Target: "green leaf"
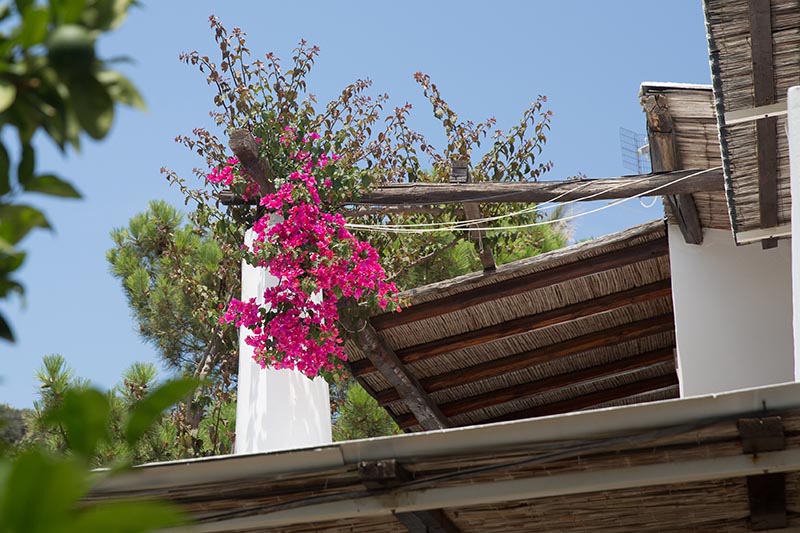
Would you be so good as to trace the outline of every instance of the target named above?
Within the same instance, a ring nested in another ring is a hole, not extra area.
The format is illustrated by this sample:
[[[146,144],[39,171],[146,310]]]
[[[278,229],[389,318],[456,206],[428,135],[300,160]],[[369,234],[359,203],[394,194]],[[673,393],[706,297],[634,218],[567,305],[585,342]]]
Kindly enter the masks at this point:
[[[0,338],[14,343],[14,336],[10,326],[6,320],[2,313],[0,313]]]
[[[180,379],[165,383],[146,396],[132,410],[125,428],[126,441],[131,445],[135,445],[139,440],[152,426],[166,409],[191,394],[200,385],[201,381],[197,379]]]
[[[10,175],[10,159],[7,151],[3,143],[0,141],[0,196],[7,193],[11,190]]]
[[[142,110],[146,110],[146,105],[141,95],[132,82],[118,71],[108,70],[104,70],[97,74],[98,80],[106,86],[110,95],[115,102],[130,106]]]
[[[0,508],[0,530],[7,532],[45,533],[59,530],[70,517],[73,507],[87,493],[89,486],[89,479],[85,472],[71,459],[49,457],[37,449],[23,454],[17,457],[8,476]]]
[[[130,6],[137,3],[132,0],[95,0],[90,7],[88,6],[84,11],[82,21],[87,27],[105,31],[114,29],[123,23],[127,15],[127,11]]]
[[[18,13],[22,15],[26,12],[26,10],[32,6],[35,0],[15,0],[15,4],[17,8]]]
[[[60,405],[46,416],[46,421],[51,424],[59,425],[64,429],[70,449],[76,453],[89,458],[95,453],[100,442],[108,440],[108,426],[110,414],[110,406],[107,396],[95,389],[71,389],[65,395]]]
[[[48,195],[69,198],[81,198],[80,193],[68,182],[61,179],[54,175],[46,174],[37,176],[26,182],[24,189],[29,192],[37,192]]]
[[[0,80],[0,112],[7,110],[13,103],[16,97],[17,90],[15,85],[7,80]]]
[[[102,503],[89,508],[81,513],[63,532],[68,533],[101,532],[108,533],[140,533],[185,524],[187,519],[175,506],[165,503],[146,501],[122,501],[116,502]]]
[[[22,153],[17,172],[17,178],[21,185],[25,185],[33,176],[35,165],[35,152],[30,142],[22,142]]]
[[[18,204],[8,205],[4,205],[0,204],[0,239],[11,245],[18,243],[30,231],[35,228],[50,228],[50,225],[42,212],[30,206]]]
[[[94,48],[95,36],[90,30],[83,26],[75,24],[65,24],[55,28],[48,38],[46,44],[48,51],[48,57],[53,67],[66,74],[79,77],[90,76],[90,70],[95,58],[95,52]]]
[[[53,11],[55,16],[60,24],[73,24],[79,21],[86,5],[86,0],[51,0],[51,8]]]
[[[70,85],[70,101],[82,128],[94,139],[102,139],[109,131],[113,121],[114,113],[113,101],[106,87],[92,75],[75,77]]]
[[[49,13],[47,8],[43,7],[30,7],[24,14],[20,31],[19,40],[20,44],[26,48],[39,44],[47,37],[47,27],[49,20]]]

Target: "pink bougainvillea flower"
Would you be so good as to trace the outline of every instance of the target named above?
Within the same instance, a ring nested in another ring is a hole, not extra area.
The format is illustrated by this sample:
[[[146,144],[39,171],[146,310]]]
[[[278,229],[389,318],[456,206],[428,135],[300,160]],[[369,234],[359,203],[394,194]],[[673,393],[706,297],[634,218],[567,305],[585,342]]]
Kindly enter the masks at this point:
[[[262,306],[253,299],[245,302],[233,298],[221,320],[249,330],[244,340],[254,351],[253,358],[263,367],[295,369],[310,377],[338,370],[346,357],[338,327],[339,313],[338,303],[341,298],[371,299],[382,308],[397,304],[394,284],[388,283],[376,250],[368,243],[357,239],[345,227],[345,219],[340,213],[325,213],[319,189],[320,179],[324,189],[331,189],[331,178],[323,174],[328,167],[341,159],[335,154],[316,153],[308,144],[319,139],[319,135],[311,132],[302,139],[304,144],[295,148],[289,155],[289,160],[296,162],[297,166],[275,193],[263,196],[258,203],[269,211],[254,223],[253,230],[255,234],[253,246],[244,253],[254,254],[256,263],[266,267],[278,280],[277,285],[264,289]],[[228,165],[209,174],[209,181],[226,182],[233,173],[232,166],[239,163],[229,159]],[[297,142],[297,129],[286,126],[280,144],[287,146]],[[261,254],[264,250],[270,251],[267,259]]]

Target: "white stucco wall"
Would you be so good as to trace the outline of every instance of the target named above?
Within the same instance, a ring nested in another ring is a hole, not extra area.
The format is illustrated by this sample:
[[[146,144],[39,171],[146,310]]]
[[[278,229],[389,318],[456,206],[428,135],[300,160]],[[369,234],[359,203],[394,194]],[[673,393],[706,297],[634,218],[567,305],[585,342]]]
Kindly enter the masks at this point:
[[[794,338],[799,340],[795,344],[794,352],[795,370],[795,381],[800,381],[800,238],[795,239],[794,236],[800,236],[800,195],[800,86],[789,88],[788,97],[788,137],[789,141],[792,206],[791,219],[792,237],[792,249],[793,267],[792,271],[793,289],[793,302],[794,316],[793,320]]]
[[[332,443],[328,384],[321,378],[310,380],[298,371],[263,369],[252,359],[253,349],[243,342],[248,330],[241,329],[239,341],[239,367],[237,401],[235,453],[239,454],[294,449]],[[269,286],[275,286],[276,280],[265,268],[255,268],[243,262],[242,275],[242,301],[254,297],[263,303],[263,292]],[[248,232],[246,239],[248,246],[252,241],[252,232]]]
[[[721,392],[794,380],[794,354],[793,350],[791,245],[782,239],[777,248],[763,250],[758,243],[736,247],[730,231],[705,229],[703,245],[686,244],[677,226],[669,225],[669,238],[673,299],[675,308],[679,379],[682,397]]]

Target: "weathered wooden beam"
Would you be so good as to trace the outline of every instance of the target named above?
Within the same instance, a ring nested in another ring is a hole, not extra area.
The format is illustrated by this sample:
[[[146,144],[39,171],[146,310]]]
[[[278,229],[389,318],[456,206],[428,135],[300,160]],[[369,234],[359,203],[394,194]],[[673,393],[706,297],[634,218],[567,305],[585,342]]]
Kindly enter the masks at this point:
[[[229,142],[229,146],[251,179],[255,181],[259,188],[261,195],[265,195],[275,192],[275,176],[268,160],[260,156],[257,141],[251,132],[245,129],[237,129],[230,133]]]
[[[672,314],[666,314],[582,335],[565,341],[503,357],[484,363],[480,363],[457,370],[422,378],[420,384],[426,392],[433,392],[482,380],[534,366],[594,349],[609,347],[673,330],[674,326],[674,318]],[[377,393],[376,398],[383,405],[402,399],[401,394],[393,389],[387,389]],[[368,362],[358,369],[366,372],[372,368]]]
[[[576,411],[589,408],[610,402],[678,385],[678,379],[675,371],[665,375],[634,382],[629,384],[594,392],[566,400],[550,403],[510,413],[483,421],[480,423],[489,423],[553,415]],[[400,416],[397,421],[401,427],[411,427],[418,424],[411,416]]]
[[[680,157],[675,140],[673,123],[666,95],[652,94],[645,97],[643,102],[647,119],[647,129],[652,170],[656,173],[672,172],[681,168]],[[686,242],[690,244],[702,245],[703,237],[701,224],[694,200],[690,194],[671,194],[665,196]]]
[[[400,313],[386,313],[372,317],[371,322],[378,331],[460,310],[472,306],[519,294],[537,289],[643,261],[667,255],[669,251],[666,237],[655,240],[613,251],[585,260],[563,265],[546,270],[493,283],[427,302],[421,302],[407,307]]]
[[[395,487],[413,479],[410,473],[394,459],[374,461],[363,461],[358,464],[358,474],[363,485],[371,490],[380,490]],[[402,513],[395,513],[396,519],[400,522],[412,533],[460,533],[460,530],[441,509],[419,511]]]
[[[747,477],[748,500],[750,511],[750,523],[753,530],[769,530],[787,527],[786,486],[785,473],[756,475]],[[768,417],[764,418],[755,418],[739,419],[738,426],[743,453],[757,455],[762,453],[782,450],[786,448],[786,442],[783,423],[780,417]]]
[[[384,185],[347,204],[373,207],[380,206],[393,206],[396,210],[408,208],[412,212],[420,206],[431,206],[449,204],[462,204],[466,202],[491,203],[540,203],[550,201],[557,196],[561,202],[575,201],[613,200],[632,197],[656,189],[650,196],[720,191],[724,190],[722,169],[714,169],[682,181],[674,181],[696,173],[701,169],[657,174],[632,175],[613,178],[510,183],[506,182],[485,182],[464,184],[424,183],[419,182]],[[222,192],[217,196],[224,205],[238,205],[249,203],[229,192]]]
[[[484,243],[487,235],[485,231],[470,231],[468,236],[475,244],[484,272],[496,270],[496,264],[490,247]],[[464,160],[453,160],[451,163],[452,167],[450,179],[451,183],[472,183],[471,177],[468,166],[468,161]],[[467,220],[475,220],[483,218],[479,203],[469,203],[463,204],[464,215]],[[483,224],[476,224],[469,226],[475,228],[481,228]]]
[[[386,345],[366,318],[357,318],[356,308],[352,302],[347,301],[342,304],[341,321],[348,333],[367,357],[371,365],[392,385],[425,430],[443,429],[451,426],[449,422],[436,405],[425,392],[416,377],[410,373],[390,347]]]
[[[696,173],[698,170],[683,170],[668,173],[627,176],[615,178],[557,181],[525,182],[521,183],[485,182],[466,184],[434,184],[422,183],[386,185],[366,194],[355,203],[366,205],[430,205],[471,202],[490,203],[505,203],[509,202],[530,203],[547,202],[558,196],[560,201],[587,200],[611,200],[631,197],[658,188],[651,196],[723,190],[723,170],[713,170],[673,184],[678,179]]]
[[[669,195],[665,197],[676,220],[686,243],[698,245],[703,243],[703,239],[702,226],[694,199],[691,195],[685,194],[683,195]]]
[[[424,343],[396,350],[397,355],[402,359],[408,357],[417,360],[447,353],[507,337],[524,333],[538,329],[568,322],[600,313],[668,296],[671,294],[671,280],[667,279],[621,291],[547,311],[523,316],[512,320]]]
[[[754,106],[763,106],[775,103],[775,94],[773,46],[770,0],[748,0],[752,54]],[[769,117],[756,121],[756,141],[758,173],[760,218],[761,228],[778,226],[778,194],[777,175],[778,171],[777,150],[777,117]],[[772,248],[777,246],[777,239],[767,239],[762,241],[762,248]]]
[[[450,417],[465,413],[499,405],[517,400],[532,397],[547,392],[568,387],[596,381],[608,377],[622,375],[674,360],[674,346],[650,352],[629,357],[616,361],[541,379],[534,382],[523,383],[445,403],[439,406],[445,416]],[[402,418],[398,418],[398,423],[402,422]]]
[[[743,453],[748,454],[756,454],[786,449],[786,444],[785,433],[783,423],[781,418],[777,416],[754,418],[744,418],[739,420],[737,424],[741,442]]]

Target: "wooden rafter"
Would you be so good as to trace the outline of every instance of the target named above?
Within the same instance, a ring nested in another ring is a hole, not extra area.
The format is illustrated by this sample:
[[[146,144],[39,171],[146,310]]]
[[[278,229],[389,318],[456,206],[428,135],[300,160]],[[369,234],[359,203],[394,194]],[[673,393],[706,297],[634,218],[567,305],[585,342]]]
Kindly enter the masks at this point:
[[[450,417],[465,413],[499,405],[517,400],[531,397],[547,392],[563,388],[592,382],[613,376],[618,376],[647,368],[656,365],[669,362],[674,359],[674,347],[669,347],[642,354],[636,355],[612,362],[548,377],[532,382],[523,383],[503,388],[445,403],[439,406],[445,416]]]
[[[644,194],[655,189],[649,196],[724,191],[722,170],[714,169],[686,180],[674,182],[681,178],[695,173],[699,170],[683,170],[659,174],[647,174],[595,179],[509,183],[505,182],[485,182],[465,184],[428,183],[416,182],[381,186],[349,204],[367,206],[392,206],[396,210],[402,208],[414,210],[421,206],[452,204],[462,204],[466,202],[493,203],[540,203],[550,201],[557,197],[561,202],[572,201],[612,200]],[[228,192],[218,194],[222,203],[230,205],[246,203],[241,197]],[[347,210],[343,210],[345,216],[352,214]]]
[[[516,277],[437,299],[433,301],[417,303],[406,308],[400,313],[387,313],[370,318],[371,322],[378,331],[425,319],[442,315],[468,307],[519,294],[540,288],[635,263],[667,255],[669,250],[666,237],[599,255],[588,260],[579,261],[523,276]]]
[[[342,320],[350,335],[367,357],[372,367],[376,370],[394,387],[409,409],[417,418],[421,426],[426,430],[444,429],[451,426],[435,403],[429,397],[417,379],[400,361],[395,353],[385,343],[366,319],[356,319],[357,312],[351,302],[345,302],[343,306]]]
[[[420,380],[423,390],[429,393],[482,380],[517,371],[536,365],[595,349],[608,347],[666,332],[674,329],[674,318],[671,313],[629,323],[583,335],[561,342],[511,355],[459,369],[427,377]],[[400,393],[393,389],[386,389],[377,394],[376,399],[383,405],[402,399]],[[364,374],[376,370],[368,361],[362,365],[363,360],[352,363],[354,373]]]
[[[769,0],[748,0],[752,53],[754,106],[763,106],[775,103],[775,92],[771,13]],[[778,194],[777,175],[778,171],[777,150],[777,117],[768,117],[756,121],[756,141],[759,193],[760,221],[762,228],[774,227],[778,225]],[[762,241],[762,248],[772,248],[777,246],[777,239],[767,239]]]
[[[649,150],[653,173],[660,173],[676,171],[681,168],[677,146],[675,140],[673,123],[666,96],[659,94],[653,94],[645,97],[643,102],[646,113]],[[686,242],[690,244],[702,244],[703,238],[702,228],[695,202],[690,193],[682,194],[665,194],[667,202],[675,217]]]
[[[638,381],[628,384],[598,391],[583,395],[570,399],[546,404],[510,413],[483,421],[480,423],[488,423],[552,415],[576,411],[650,392],[671,387],[678,385],[678,379],[675,371],[664,375]],[[418,422],[410,415],[403,415],[396,417],[401,428],[413,427]]]
[[[523,316],[512,320],[424,343],[396,350],[399,358],[412,357],[419,359],[435,356],[546,327],[564,323],[620,308],[668,296],[671,294],[671,280],[667,279],[617,292],[547,311]]]

